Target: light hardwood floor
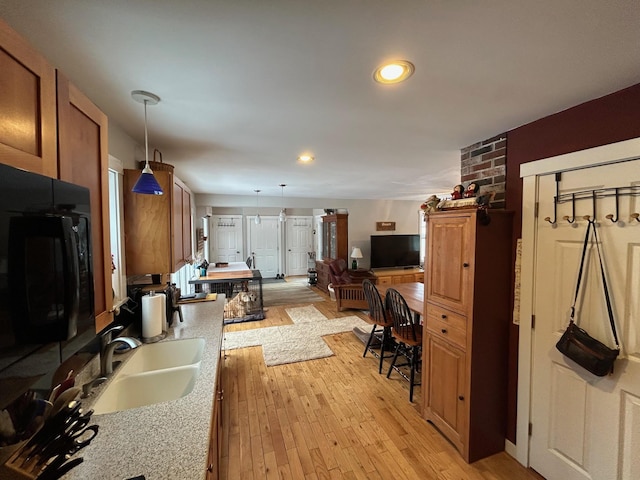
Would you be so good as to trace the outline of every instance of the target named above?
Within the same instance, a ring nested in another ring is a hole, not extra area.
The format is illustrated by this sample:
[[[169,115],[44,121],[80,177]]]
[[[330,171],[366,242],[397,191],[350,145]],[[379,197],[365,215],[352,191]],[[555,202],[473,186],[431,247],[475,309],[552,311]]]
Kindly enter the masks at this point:
[[[452,445],[430,424],[419,416],[420,386],[415,390],[413,405],[408,401],[408,383],[394,372],[389,379],[377,373],[377,360],[369,354],[363,359],[363,345],[352,332],[323,337],[336,355],[328,358],[272,367],[265,367],[260,346],[227,351],[223,373],[223,437],[220,479],[377,479],[510,480],[543,478],[531,470],[527,470],[504,452],[471,464],[465,463]],[[263,321],[227,325],[226,331],[250,329],[291,323],[283,307],[270,307]],[[333,302],[326,301],[314,304],[327,318],[359,314],[356,310],[337,313]]]

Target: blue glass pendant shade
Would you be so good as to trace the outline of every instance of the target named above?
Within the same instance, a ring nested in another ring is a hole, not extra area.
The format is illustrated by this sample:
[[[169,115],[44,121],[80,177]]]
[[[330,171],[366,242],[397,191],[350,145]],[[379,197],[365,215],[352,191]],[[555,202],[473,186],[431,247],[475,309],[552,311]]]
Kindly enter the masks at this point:
[[[134,193],[154,195],[162,195],[163,191],[152,172],[150,168],[146,167],[144,168],[139,178],[135,184],[132,190]]]

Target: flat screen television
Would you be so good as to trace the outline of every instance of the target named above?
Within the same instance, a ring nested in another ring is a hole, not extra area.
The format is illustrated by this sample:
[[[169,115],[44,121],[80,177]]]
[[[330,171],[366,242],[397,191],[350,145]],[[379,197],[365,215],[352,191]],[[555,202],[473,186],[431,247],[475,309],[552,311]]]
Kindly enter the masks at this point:
[[[394,235],[371,235],[371,255],[370,268],[416,267],[420,265],[420,238],[419,234],[398,234]]]

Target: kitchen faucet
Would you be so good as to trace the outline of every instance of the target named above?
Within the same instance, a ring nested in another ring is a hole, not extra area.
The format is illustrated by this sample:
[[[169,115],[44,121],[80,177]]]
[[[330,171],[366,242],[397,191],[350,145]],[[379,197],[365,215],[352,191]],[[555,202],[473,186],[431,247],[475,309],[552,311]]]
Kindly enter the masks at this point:
[[[106,331],[102,336],[102,346],[100,354],[100,377],[106,377],[113,372],[113,353],[115,349],[119,345],[123,344],[132,349],[141,345],[140,341],[132,337],[117,337],[111,340],[111,336],[114,331],[119,331],[123,329],[122,325],[118,325]]]

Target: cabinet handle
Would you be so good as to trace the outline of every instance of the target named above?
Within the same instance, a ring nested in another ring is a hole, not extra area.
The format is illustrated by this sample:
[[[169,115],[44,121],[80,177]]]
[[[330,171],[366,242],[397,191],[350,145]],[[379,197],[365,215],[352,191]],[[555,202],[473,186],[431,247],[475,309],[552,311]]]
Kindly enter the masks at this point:
[[[445,334],[447,333],[447,329],[441,329],[441,331],[444,335]]]
[[[207,469],[208,472],[213,472],[213,464],[209,464],[208,468]]]
[[[464,401],[464,396],[461,395],[457,398],[461,401]]]
[[[467,262],[463,263],[463,267],[466,268],[470,267],[469,266],[469,263],[465,263]]]

